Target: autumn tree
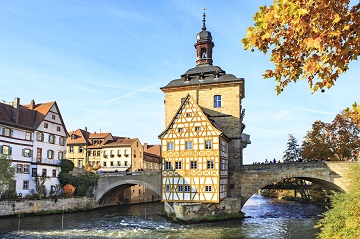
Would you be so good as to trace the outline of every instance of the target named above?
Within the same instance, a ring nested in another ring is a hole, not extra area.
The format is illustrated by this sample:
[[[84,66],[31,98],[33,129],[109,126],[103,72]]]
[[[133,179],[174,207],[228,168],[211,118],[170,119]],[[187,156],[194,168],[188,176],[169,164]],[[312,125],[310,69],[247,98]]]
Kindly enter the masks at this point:
[[[359,38],[360,32],[360,3],[354,6],[349,6],[350,0],[275,0],[271,6],[262,6],[258,12],[254,16],[255,25],[248,28],[246,36],[241,40],[246,50],[257,48],[259,50],[264,53],[271,52],[270,59],[274,64],[274,70],[265,70],[264,78],[275,78],[277,95],[291,82],[295,82],[300,79],[307,80],[311,90],[314,92],[320,89],[331,88],[340,75],[347,71],[349,62],[357,59],[360,49],[360,42]]]
[[[284,152],[283,159],[284,162],[292,162],[301,160],[301,156],[300,158],[301,152],[301,148],[300,148],[298,143],[294,136],[291,134],[289,134],[289,138],[287,144],[287,148]]]
[[[352,117],[348,117],[346,112],[344,111],[334,117],[336,118],[330,123],[325,123],[321,121],[316,121],[312,126],[312,130],[307,133],[302,144],[303,148],[302,157],[310,160],[317,160],[319,159],[337,161],[344,161],[352,158],[354,153],[358,152],[360,148],[360,126]]]

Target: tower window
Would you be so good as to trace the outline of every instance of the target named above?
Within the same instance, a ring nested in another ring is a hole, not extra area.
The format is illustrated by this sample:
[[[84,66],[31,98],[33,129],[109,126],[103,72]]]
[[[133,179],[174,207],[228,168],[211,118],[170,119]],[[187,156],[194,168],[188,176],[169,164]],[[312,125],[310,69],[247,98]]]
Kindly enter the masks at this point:
[[[214,98],[214,108],[220,108],[222,106],[222,102],[221,95],[215,95]]]
[[[206,48],[201,48],[201,58],[203,59],[207,58]]]

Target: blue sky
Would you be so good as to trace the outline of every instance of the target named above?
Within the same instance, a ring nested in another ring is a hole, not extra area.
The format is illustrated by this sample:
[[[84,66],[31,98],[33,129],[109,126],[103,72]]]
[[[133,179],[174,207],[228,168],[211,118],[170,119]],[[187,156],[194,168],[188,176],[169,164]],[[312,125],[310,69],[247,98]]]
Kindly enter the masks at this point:
[[[252,18],[260,5],[270,4],[272,1],[163,0],[145,0],[41,1],[9,0],[0,2],[0,100],[10,101],[19,96],[22,104],[27,104],[33,99],[37,102],[57,101],[68,131],[86,127],[91,131],[111,132],[118,136],[138,137],[142,143],[159,144],[158,135],[164,130],[164,94],[159,88],[183,74],[186,70],[195,66],[195,36],[201,29],[203,8],[207,9],[207,28],[212,34],[215,45],[213,55],[214,65],[220,66],[224,71],[245,79],[245,98],[242,105],[246,110],[244,121],[246,125],[245,133],[250,134],[252,143],[244,151],[244,163],[263,161],[267,158],[281,159],[290,133],[300,142],[315,120],[330,122],[336,114],[356,101],[360,103],[359,84],[360,69],[358,61],[351,63],[349,71],[340,77],[332,89],[323,93],[311,94],[306,81],[288,85],[281,95],[276,96],[274,80],[263,80],[262,75],[266,69],[273,69],[268,56],[258,52],[244,51],[240,41],[244,36],[248,26],[253,25]]]

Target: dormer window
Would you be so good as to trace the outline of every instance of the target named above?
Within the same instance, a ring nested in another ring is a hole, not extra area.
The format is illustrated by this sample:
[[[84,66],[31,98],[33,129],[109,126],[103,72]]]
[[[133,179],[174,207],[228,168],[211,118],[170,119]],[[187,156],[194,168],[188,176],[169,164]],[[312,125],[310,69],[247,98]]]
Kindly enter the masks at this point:
[[[72,134],[71,137],[72,140],[76,139],[76,135],[74,134]]]

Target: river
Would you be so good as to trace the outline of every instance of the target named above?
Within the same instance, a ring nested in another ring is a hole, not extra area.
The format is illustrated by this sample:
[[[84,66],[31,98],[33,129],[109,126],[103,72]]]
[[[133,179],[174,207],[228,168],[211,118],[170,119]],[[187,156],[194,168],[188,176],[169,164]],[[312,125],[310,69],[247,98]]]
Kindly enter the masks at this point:
[[[27,216],[20,218],[0,218],[0,238],[35,238],[39,239],[68,238],[76,239],[81,238],[164,238],[173,239],[177,238],[218,239],[238,238],[249,239],[259,239],[263,238],[272,239],[309,239],[316,238],[317,229],[313,228],[322,210],[318,207],[298,203],[266,198],[256,194],[243,206],[243,212],[250,217],[240,220],[186,225],[173,223],[158,216],[158,212],[162,206],[160,202],[135,205],[125,205],[102,208],[86,212],[67,213],[63,215]]]

